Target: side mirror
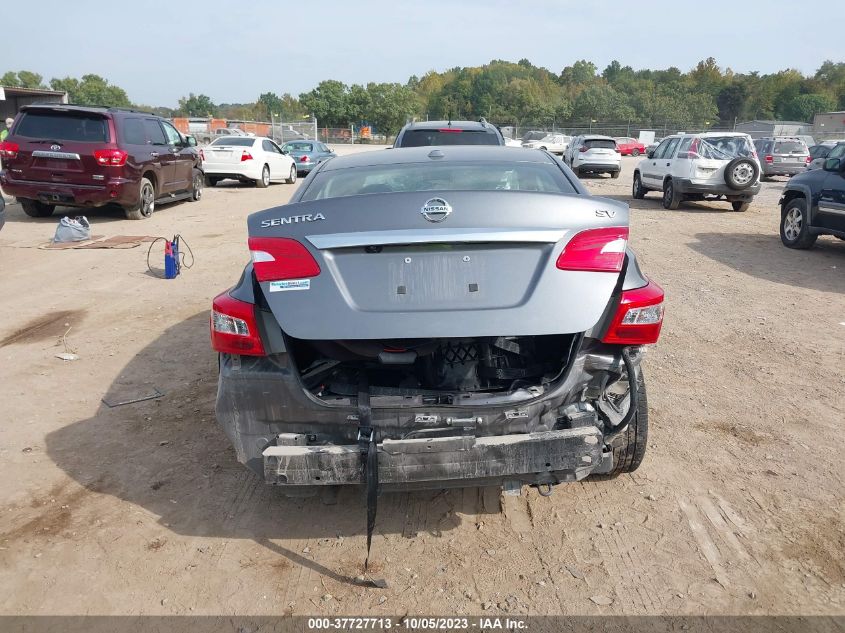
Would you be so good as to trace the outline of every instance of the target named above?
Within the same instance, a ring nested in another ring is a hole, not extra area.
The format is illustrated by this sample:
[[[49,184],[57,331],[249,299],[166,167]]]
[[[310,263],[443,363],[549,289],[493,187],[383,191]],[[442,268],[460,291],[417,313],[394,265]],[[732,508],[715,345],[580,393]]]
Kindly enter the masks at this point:
[[[843,166],[845,166],[839,158],[829,158],[825,160],[823,170],[830,172],[839,172]]]
[[[647,152],[647,158],[651,159],[652,158],[654,157],[654,150],[652,150]]]
[[[195,147],[197,146],[197,142],[196,138],[190,135],[189,135],[185,137],[186,146],[191,147]]]

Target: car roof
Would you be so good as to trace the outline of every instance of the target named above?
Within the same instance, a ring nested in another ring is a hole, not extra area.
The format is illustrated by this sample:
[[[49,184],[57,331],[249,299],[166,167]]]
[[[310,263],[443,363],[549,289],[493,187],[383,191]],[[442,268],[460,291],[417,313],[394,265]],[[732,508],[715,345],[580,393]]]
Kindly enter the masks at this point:
[[[602,135],[587,134],[582,136],[584,140],[617,140],[613,137]]]
[[[48,111],[65,111],[88,112],[106,113],[141,114],[149,116],[160,117],[153,113],[132,108],[114,107],[94,105],[57,104],[55,103],[45,103],[41,104],[31,104],[20,107],[21,111],[41,110]]]
[[[415,122],[407,124],[404,129],[407,130],[427,130],[447,128],[452,128],[464,130],[472,130],[497,132],[495,127],[487,122],[473,121],[450,121],[445,120],[441,121],[435,121]]]
[[[545,151],[525,148],[487,145],[452,145],[450,146],[428,146],[368,151],[337,157],[326,163],[323,170],[333,170],[366,166],[421,163],[429,161],[446,162],[524,162],[556,164]]]

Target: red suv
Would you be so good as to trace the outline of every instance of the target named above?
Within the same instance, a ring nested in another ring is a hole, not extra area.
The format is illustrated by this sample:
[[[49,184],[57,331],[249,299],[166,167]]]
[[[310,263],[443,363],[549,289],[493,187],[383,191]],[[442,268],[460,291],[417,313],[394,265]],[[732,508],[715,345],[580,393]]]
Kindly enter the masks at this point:
[[[0,172],[0,184],[6,193],[16,196],[26,214],[32,217],[46,217],[52,214],[56,206],[93,207],[115,204],[123,208],[128,219],[143,219],[151,216],[156,204],[184,199],[198,200],[202,193],[203,177],[201,156],[192,137],[184,137],[171,123],[156,115],[127,109],[65,105],[30,105],[22,108],[5,140],[0,143],[0,158],[3,168]]]

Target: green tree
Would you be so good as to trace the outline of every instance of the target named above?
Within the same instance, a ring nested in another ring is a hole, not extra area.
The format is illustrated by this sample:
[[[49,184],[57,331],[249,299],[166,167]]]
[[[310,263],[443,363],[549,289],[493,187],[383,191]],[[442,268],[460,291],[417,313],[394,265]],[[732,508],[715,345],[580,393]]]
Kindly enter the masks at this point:
[[[399,131],[409,118],[418,113],[419,103],[415,93],[407,87],[397,83],[369,83],[366,89],[370,102],[369,114],[366,118],[373,124],[379,133],[389,135]]]
[[[309,92],[300,94],[299,98],[300,102],[307,112],[314,115],[318,120],[320,125],[330,127],[344,127],[349,123],[347,98],[348,88],[344,83],[336,80],[324,80],[315,88]]]
[[[212,117],[216,116],[218,108],[207,95],[202,94],[196,95],[193,93],[189,93],[188,97],[183,97],[179,99],[179,106],[178,110],[180,114],[190,117]]]
[[[256,105],[259,112],[259,118],[266,120],[271,120],[271,114],[276,117],[281,117],[283,108],[283,103],[281,98],[273,92],[267,92],[260,95]]]
[[[3,74],[0,78],[0,86],[38,89],[45,88],[42,75],[26,70],[22,70],[17,72],[13,71],[9,71]]]
[[[823,94],[803,94],[793,98],[784,105],[782,111],[784,117],[788,120],[811,122],[817,113],[832,111],[836,107],[837,103],[831,96]]]
[[[53,78],[50,83],[53,90],[67,91],[70,103],[86,105],[99,105],[113,107],[130,107],[131,103],[125,91],[120,87],[110,84],[106,79],[94,74],[86,74],[79,80],[69,77],[63,79]]]
[[[738,83],[732,83],[721,90],[718,95],[716,101],[720,120],[724,122],[734,122],[740,115],[743,112],[748,95],[748,91],[744,84]]]

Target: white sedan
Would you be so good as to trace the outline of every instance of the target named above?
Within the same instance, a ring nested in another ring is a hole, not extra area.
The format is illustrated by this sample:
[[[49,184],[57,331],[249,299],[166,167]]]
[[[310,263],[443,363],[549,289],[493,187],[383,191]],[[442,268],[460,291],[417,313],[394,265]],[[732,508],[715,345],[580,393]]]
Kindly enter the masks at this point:
[[[562,154],[566,151],[572,139],[571,136],[560,134],[550,134],[539,140],[528,141],[522,144],[524,147],[547,150],[551,153]]]
[[[214,186],[223,179],[234,179],[244,182],[253,182],[260,188],[268,187],[271,182],[285,182],[292,185],[297,179],[297,170],[293,159],[289,156],[271,139],[264,137],[225,136],[217,139],[203,149],[204,156],[203,167],[208,185]]]

